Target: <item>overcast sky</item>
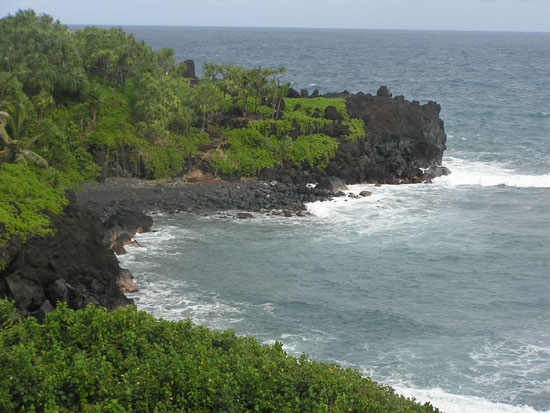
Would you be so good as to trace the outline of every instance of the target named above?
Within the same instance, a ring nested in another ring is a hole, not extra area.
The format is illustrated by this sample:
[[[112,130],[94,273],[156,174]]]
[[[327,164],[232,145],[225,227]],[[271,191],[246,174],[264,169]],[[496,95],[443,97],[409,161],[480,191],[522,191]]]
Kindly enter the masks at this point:
[[[506,31],[539,31],[550,32],[550,0],[189,0],[0,0],[0,16],[12,15],[19,9],[31,8],[40,13],[47,13],[67,24],[130,25],[221,26],[276,27],[366,28],[373,29],[487,30]]]

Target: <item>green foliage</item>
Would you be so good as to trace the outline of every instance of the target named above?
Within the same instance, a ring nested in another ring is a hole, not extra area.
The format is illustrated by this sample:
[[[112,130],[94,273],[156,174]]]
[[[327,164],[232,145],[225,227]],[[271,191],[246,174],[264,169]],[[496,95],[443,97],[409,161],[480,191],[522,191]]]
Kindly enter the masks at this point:
[[[72,34],[70,30],[47,15],[37,16],[35,12],[31,10],[19,11],[13,16],[9,16],[0,20],[0,72],[8,72],[16,74],[18,80],[22,83],[24,91],[29,95],[33,96],[44,90],[53,94],[56,99],[71,98],[79,95],[86,85],[87,80],[77,48],[72,39]]]
[[[315,118],[311,116],[304,111],[300,110],[294,111],[285,111],[284,116],[284,120],[293,124],[297,126],[300,134],[309,134],[319,132],[323,127],[332,125],[333,121],[321,117]]]
[[[138,146],[140,153],[144,160],[146,169],[147,177],[156,179],[172,177],[181,171],[184,160],[197,152],[197,148],[201,145],[208,144],[210,140],[208,135],[197,130],[192,130],[186,136],[178,135],[170,135],[164,145],[154,145],[144,142]]]
[[[18,323],[19,317],[16,310],[14,301],[10,299],[6,298],[7,299],[0,299],[0,331],[9,329]],[[1,346],[1,340],[0,343]]]
[[[365,125],[363,120],[354,118],[355,119],[350,119],[347,121],[350,129],[350,134],[348,135],[348,139],[352,141],[356,141],[357,139],[365,136]]]
[[[346,139],[354,141],[361,137],[365,136],[364,122],[359,119],[351,119],[346,107],[346,100],[343,98],[330,98],[319,97],[315,98],[285,98],[286,109],[283,118],[294,122],[299,126],[301,134],[309,134],[318,132],[324,126],[330,126],[333,122],[325,118],[325,111],[328,106],[334,106],[343,119],[341,123],[349,128],[349,134],[346,135]],[[318,118],[312,116],[317,112]]]
[[[258,117],[275,117],[279,110],[279,102],[287,94],[290,85],[287,83],[281,85],[281,77],[287,71],[284,67],[273,69],[258,67],[251,69],[246,69],[242,66],[226,65],[219,65],[211,63],[206,63],[203,67],[203,77],[207,80],[217,82],[224,93],[229,96],[232,106],[238,106],[244,111],[245,117],[249,117],[250,113],[254,113]],[[261,104],[263,100],[267,104]]]
[[[341,98],[332,98],[319,97],[315,98],[285,98],[285,102],[287,110],[302,112],[310,116],[318,109],[321,117],[324,117],[326,107],[330,106],[334,106],[340,115],[345,117],[347,113],[345,99]],[[301,106],[297,109],[295,109],[297,105]]]
[[[166,135],[162,132],[164,131],[175,133],[186,133],[190,126],[192,119],[191,109],[184,104],[189,100],[188,96],[191,92],[183,79],[176,79],[164,76],[156,78],[147,73],[136,82],[137,88],[131,92],[137,95],[133,100],[135,101],[133,109],[135,119],[145,124],[140,129],[154,132],[149,134],[153,140],[158,136]]]
[[[127,34],[120,28],[114,28],[107,30],[94,27],[87,27],[74,33],[77,46],[83,61],[83,66],[87,74],[92,78],[100,79],[102,83],[117,86],[123,90],[128,80],[135,76],[139,77],[146,73],[151,73],[157,76],[161,74],[162,68],[159,62],[165,65],[171,65],[171,57],[166,56],[165,52],[161,51],[161,55],[157,55],[154,51],[143,42],[138,42],[132,34]]]
[[[193,89],[190,96],[191,103],[196,109],[202,120],[201,129],[204,133],[208,117],[209,116],[223,109],[224,105],[224,101],[223,92],[216,82],[207,79],[199,82]]]
[[[85,138],[84,143],[100,148],[119,149],[125,146],[136,142],[136,130],[133,124],[129,104],[128,97],[120,92],[110,90],[106,87],[102,91],[102,104],[99,109],[99,115],[90,130],[90,132]]]
[[[35,234],[41,236],[51,233],[50,224],[50,219],[47,213],[59,214],[67,203],[61,191],[53,189],[43,182],[39,180],[33,172],[26,169],[22,165],[2,163],[0,169],[0,209],[0,247],[13,236],[17,235],[24,241],[31,235]]]
[[[61,304],[47,316],[44,325],[39,325],[31,317],[0,332],[0,411],[91,411],[136,412],[209,411],[344,412],[429,412],[438,411],[427,404],[423,406],[395,394],[392,388],[380,385],[352,370],[340,368],[336,365],[312,362],[305,355],[295,359],[284,352],[280,343],[261,345],[253,338],[239,337],[230,331],[213,332],[203,327],[196,327],[190,321],[170,322],[157,319],[132,307],[122,308],[110,313],[103,309],[90,306],[85,310],[74,311]],[[9,305],[0,305],[0,321],[10,316]]]
[[[298,165],[303,165],[306,163],[311,168],[325,168],[328,164],[329,160],[333,157],[338,146],[338,144],[335,140],[328,136],[323,134],[311,134],[309,135],[301,135],[294,141],[290,158]]]
[[[260,170],[265,167],[274,167],[275,161],[273,143],[270,138],[263,135],[254,128],[246,128],[226,131],[227,143],[230,147],[225,153],[215,152],[211,157],[211,162],[214,169],[226,174],[230,174],[238,171],[241,175],[249,177],[255,177]]]
[[[17,104],[8,104],[6,112],[0,112],[0,142],[2,145],[2,150],[0,150],[0,161],[20,163],[28,168],[27,160],[44,168],[48,167],[48,162],[35,152],[29,149],[40,136],[28,137],[25,130],[26,116],[26,111],[23,105],[19,103]]]

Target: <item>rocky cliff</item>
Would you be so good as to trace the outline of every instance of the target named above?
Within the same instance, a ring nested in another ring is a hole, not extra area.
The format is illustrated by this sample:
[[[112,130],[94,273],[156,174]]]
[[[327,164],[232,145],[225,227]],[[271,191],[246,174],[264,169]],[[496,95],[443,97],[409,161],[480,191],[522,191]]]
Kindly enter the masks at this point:
[[[387,88],[382,87],[376,96],[360,93],[347,97],[347,108],[351,117],[361,119],[365,126],[365,136],[354,142],[346,141],[341,142],[334,158],[326,168],[326,174],[340,177],[348,183],[371,182],[389,183],[404,182],[420,182],[425,174],[419,169],[441,165],[446,139],[443,122],[439,117],[441,107],[436,103],[431,101],[423,105],[416,101],[407,101],[401,96],[393,98]]]
[[[14,299],[16,307],[22,315],[35,315],[39,320],[60,301],[67,302],[71,308],[80,309],[90,303],[111,309],[132,303],[121,291],[117,282],[121,270],[114,252],[104,244],[105,228],[102,223],[88,212],[77,205],[74,195],[69,194],[70,202],[62,215],[52,217],[53,236],[32,238],[22,245],[13,239],[7,248],[7,265],[4,271],[0,272],[0,297],[6,296]]]
[[[330,161],[326,168],[303,170],[289,162],[284,165],[260,173],[260,178],[298,184],[318,181],[327,176],[337,177],[349,184],[360,183],[419,183],[449,173],[448,169],[440,167],[446,142],[446,136],[443,122],[439,116],[441,108],[439,104],[432,102],[422,105],[417,101],[406,101],[403,96],[392,97],[390,89],[382,85],[376,96],[370,94],[358,93],[353,95],[346,92],[339,94],[329,94],[324,97],[345,98],[349,118],[361,120],[365,131],[364,135],[352,141],[346,135],[346,128],[338,117],[325,113],[325,118],[333,121],[332,125],[322,132],[332,136],[339,144],[334,157]],[[292,96],[298,95],[296,91],[291,91]],[[300,97],[309,97],[304,92]]]

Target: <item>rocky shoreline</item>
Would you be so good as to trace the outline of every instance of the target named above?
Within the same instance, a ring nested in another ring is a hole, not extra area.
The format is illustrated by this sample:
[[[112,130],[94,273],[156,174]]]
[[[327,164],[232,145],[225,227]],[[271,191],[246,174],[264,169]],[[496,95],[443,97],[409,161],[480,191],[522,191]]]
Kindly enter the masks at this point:
[[[136,291],[138,287],[130,271],[121,268],[115,255],[125,253],[124,247],[131,244],[139,246],[133,239],[137,233],[152,231],[153,222],[152,212],[174,213],[213,214],[223,211],[233,211],[235,218],[246,219],[254,217],[250,212],[256,212],[287,217],[308,215],[305,204],[310,202],[325,201],[338,196],[344,196],[345,182],[335,176],[321,179],[317,186],[288,184],[272,181],[251,180],[234,182],[217,181],[213,182],[185,183],[179,179],[159,182],[147,181],[131,178],[111,178],[100,184],[87,184],[75,192],[68,192],[69,204],[62,215],[52,217],[53,236],[35,237],[23,244],[17,239],[12,239],[6,248],[8,265],[0,274],[0,295],[12,298],[20,314],[34,316],[41,321],[47,312],[52,311],[58,301],[67,302],[70,308],[81,309],[89,304],[100,305],[110,309],[134,303],[124,295]],[[371,195],[367,190],[359,194],[347,195],[354,197]]]
[[[369,94],[336,94],[325,97],[345,97],[349,116],[363,121],[365,137],[354,140],[347,139],[348,129],[334,107],[328,106],[324,117],[332,122],[322,132],[334,138],[339,144],[334,156],[324,170],[299,167],[288,160],[274,168],[264,168],[258,172],[259,179],[244,179],[239,176],[226,177],[230,182],[213,175],[207,166],[182,171],[182,176],[172,180],[160,181],[103,176],[101,184],[86,184],[74,193],[69,193],[70,204],[59,217],[52,216],[53,236],[35,237],[23,243],[15,236],[0,251],[6,259],[6,268],[0,272],[0,295],[13,298],[20,314],[36,316],[40,320],[60,301],[67,302],[70,308],[78,309],[90,304],[101,305],[109,309],[132,303],[124,294],[138,289],[131,273],[121,268],[115,254],[124,253],[124,246],[132,243],[136,233],[150,231],[153,223],[150,214],[154,212],[208,214],[232,210],[236,218],[252,218],[251,212],[288,216],[307,216],[305,204],[345,195],[341,190],[349,183],[411,184],[431,181],[435,177],[450,173],[441,164],[446,138],[443,121],[439,118],[440,106],[433,101],[421,106],[417,101],[409,102],[401,96],[393,97],[388,88],[382,86],[375,97]],[[137,176],[125,168],[123,163],[112,170],[121,171],[123,176]],[[294,124],[290,134],[298,134],[300,125]],[[306,184],[319,181],[316,187]],[[369,196],[367,192],[353,196]]]
[[[7,266],[0,274],[0,295],[12,298],[20,314],[35,316],[40,322],[46,313],[53,310],[58,301],[67,302],[70,308],[81,309],[89,304],[100,305],[110,309],[134,303],[124,295],[136,291],[137,287],[130,272],[120,267],[116,254],[124,253],[124,245],[135,244],[133,237],[138,233],[151,231],[153,220],[148,213],[153,212],[210,214],[234,209],[236,218],[250,218],[249,212],[264,212],[287,216],[305,216],[305,203],[326,199],[339,194],[322,189],[253,180],[242,182],[228,182],[188,184],[177,181],[152,182],[135,179],[114,178],[100,184],[89,184],[75,192],[68,192],[69,204],[60,216],[52,216],[53,236],[34,237],[23,244],[15,237],[5,246]]]

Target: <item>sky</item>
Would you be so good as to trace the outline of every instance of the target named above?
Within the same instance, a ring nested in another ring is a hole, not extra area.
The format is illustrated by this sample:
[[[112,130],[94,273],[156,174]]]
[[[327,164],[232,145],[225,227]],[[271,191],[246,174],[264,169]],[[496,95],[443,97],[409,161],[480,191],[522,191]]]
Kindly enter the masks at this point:
[[[0,17],[16,13],[18,9],[32,9],[39,13],[46,13],[66,24],[109,25],[225,26],[240,27],[289,27],[442,30],[509,31],[535,31],[550,32],[550,0],[190,0],[0,0]]]

